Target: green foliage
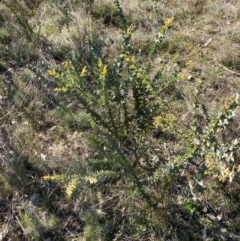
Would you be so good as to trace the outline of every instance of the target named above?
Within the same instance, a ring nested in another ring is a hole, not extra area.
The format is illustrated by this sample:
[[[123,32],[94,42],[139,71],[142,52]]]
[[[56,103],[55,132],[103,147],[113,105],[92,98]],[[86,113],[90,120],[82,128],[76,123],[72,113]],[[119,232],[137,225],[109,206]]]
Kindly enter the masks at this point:
[[[156,50],[156,49],[163,41],[166,30],[171,26],[174,20],[175,19],[171,18],[166,21],[164,25],[159,28],[159,32],[158,33],[153,44],[152,43],[151,49],[149,55],[150,57]]]
[[[45,232],[56,229],[59,224],[59,220],[52,214],[48,214],[47,210],[44,212],[40,210],[28,210],[28,212],[26,213],[22,213],[20,217],[19,223],[22,229],[22,230],[27,237],[34,237],[35,240],[41,240],[44,233]]]
[[[11,2],[3,0],[2,2],[6,7],[10,9],[10,10],[16,18],[17,21],[20,26],[22,27],[23,31],[28,39],[31,40],[32,40],[35,34],[34,33],[33,29],[28,22],[27,17],[26,15],[30,15],[33,14],[29,11],[28,4],[26,8],[26,6],[24,2],[23,3],[19,1],[12,0]],[[25,13],[24,15],[21,13]]]

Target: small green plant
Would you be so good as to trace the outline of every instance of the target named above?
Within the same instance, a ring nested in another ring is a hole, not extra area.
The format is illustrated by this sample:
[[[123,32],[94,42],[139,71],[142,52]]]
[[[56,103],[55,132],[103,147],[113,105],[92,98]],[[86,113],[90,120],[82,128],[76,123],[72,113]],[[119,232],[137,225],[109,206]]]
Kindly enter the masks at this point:
[[[32,40],[35,35],[33,29],[29,23],[28,22],[27,14],[33,14],[29,12],[30,8],[29,10],[25,5],[18,1],[12,0],[11,2],[4,0],[2,2],[13,14],[16,18],[17,22],[22,28],[28,40]]]
[[[43,236],[44,232],[48,232],[52,230],[56,229],[59,224],[59,219],[52,214],[48,214],[47,210],[44,212],[40,210],[38,212],[34,210],[32,211],[29,210],[22,214],[21,214],[19,222],[20,226],[26,237],[34,237],[35,240],[40,240]]]

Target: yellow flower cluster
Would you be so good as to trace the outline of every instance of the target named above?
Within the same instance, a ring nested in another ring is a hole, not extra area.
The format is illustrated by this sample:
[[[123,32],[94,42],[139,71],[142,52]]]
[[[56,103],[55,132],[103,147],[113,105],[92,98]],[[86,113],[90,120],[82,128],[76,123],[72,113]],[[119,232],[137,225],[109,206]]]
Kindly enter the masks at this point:
[[[127,32],[128,33],[126,34],[131,35],[132,32],[136,29],[136,25],[132,24],[128,27]]]
[[[57,79],[59,79],[61,77],[59,73],[54,70],[48,70],[48,74],[51,76],[52,76]],[[66,92],[67,91],[67,87],[61,87],[59,88],[58,88],[53,89],[57,92]]]
[[[49,175],[47,175],[43,176],[43,180],[48,181],[52,181],[55,180],[53,181],[65,182],[66,180],[66,176],[64,175],[59,174],[55,174],[51,176]]]
[[[227,179],[229,179],[229,182],[233,182],[232,181],[236,173],[235,170],[235,166],[232,167],[232,171],[227,165],[227,164],[220,160],[219,159],[214,152],[210,152],[205,158],[207,168],[206,173],[208,174],[212,173],[216,174],[214,175],[218,180],[223,182]]]
[[[76,188],[79,183],[80,180],[78,176],[74,176],[69,182],[67,185],[66,189],[66,193],[68,198],[71,198],[73,192]]]
[[[129,68],[131,70],[136,70],[137,69],[136,65],[136,61],[135,56],[130,56],[130,55],[128,52],[122,55],[124,56],[126,62],[130,65]]]
[[[60,78],[60,74],[54,70],[48,70],[48,74],[51,76],[52,76],[57,79]]]
[[[158,116],[154,118],[154,120],[153,124],[155,127],[156,128],[160,127],[164,131],[168,131],[172,129],[175,121],[175,117],[173,115],[169,114],[165,115],[167,116]]]
[[[163,26],[161,26],[160,31],[162,34],[165,33],[166,30],[173,24],[174,18],[170,18],[166,20]]]
[[[125,60],[129,65],[129,70],[133,71],[137,78],[142,80],[142,82],[147,88],[147,89],[151,91],[152,90],[152,86],[150,84],[147,74],[141,69],[137,67],[136,60],[135,56],[131,56],[127,51],[123,56],[125,59]]]
[[[165,22],[165,24],[168,28],[171,24],[172,26],[172,24],[174,20],[174,18],[170,18],[166,20],[168,21]]]
[[[61,82],[62,86],[54,89],[57,92],[67,92],[68,90],[73,88],[76,87],[76,80],[80,78],[78,77],[82,78],[86,76],[88,72],[86,66],[84,66],[80,73],[76,73],[74,67],[70,61],[66,61],[62,64],[65,70],[63,71],[65,72],[60,73],[55,70],[48,70],[48,74],[56,79],[59,79]],[[106,72],[105,68],[104,70],[104,71]]]
[[[87,74],[87,67],[85,65],[80,74],[80,77],[85,77]]]
[[[63,64],[63,66],[67,69],[71,68],[70,67],[70,62],[69,61],[65,61]]]
[[[98,66],[100,73],[100,77],[104,80],[106,77],[108,72],[107,67],[107,65],[104,65],[101,59],[100,58],[98,62]]]
[[[209,152],[207,156],[206,154],[205,160],[208,170],[209,171],[213,171],[216,167],[217,158],[215,153],[211,152]]]
[[[66,87],[59,87],[58,89],[58,87],[54,89],[54,91],[59,93],[62,92],[64,93],[67,92],[68,88]]]

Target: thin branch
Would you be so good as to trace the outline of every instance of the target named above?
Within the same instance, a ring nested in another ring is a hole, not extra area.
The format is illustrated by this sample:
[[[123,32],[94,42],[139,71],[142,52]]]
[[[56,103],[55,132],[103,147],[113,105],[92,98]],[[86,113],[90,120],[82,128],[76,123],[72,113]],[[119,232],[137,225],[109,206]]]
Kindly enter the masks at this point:
[[[217,62],[217,65],[221,67],[228,72],[232,74],[240,77],[240,73],[234,71],[228,68],[222,64],[221,64]]]

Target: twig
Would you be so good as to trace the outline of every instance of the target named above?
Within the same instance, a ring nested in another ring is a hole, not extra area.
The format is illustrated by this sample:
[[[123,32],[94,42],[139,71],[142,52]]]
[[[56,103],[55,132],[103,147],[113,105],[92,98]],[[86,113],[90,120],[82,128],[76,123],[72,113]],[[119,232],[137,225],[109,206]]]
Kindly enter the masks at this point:
[[[12,207],[12,212],[18,223],[25,235],[26,231],[19,219],[13,207],[13,205],[11,205]]]
[[[206,42],[207,43],[203,44],[202,48],[203,47],[206,47],[212,42],[213,38],[209,38]]]
[[[77,235],[75,235],[70,231],[66,228],[65,227],[66,230],[70,235],[73,239],[77,241],[78,240],[74,237]]]
[[[225,70],[232,74],[240,77],[240,73],[236,72],[232,70],[231,70],[225,66],[217,62],[217,65],[221,67]]]

